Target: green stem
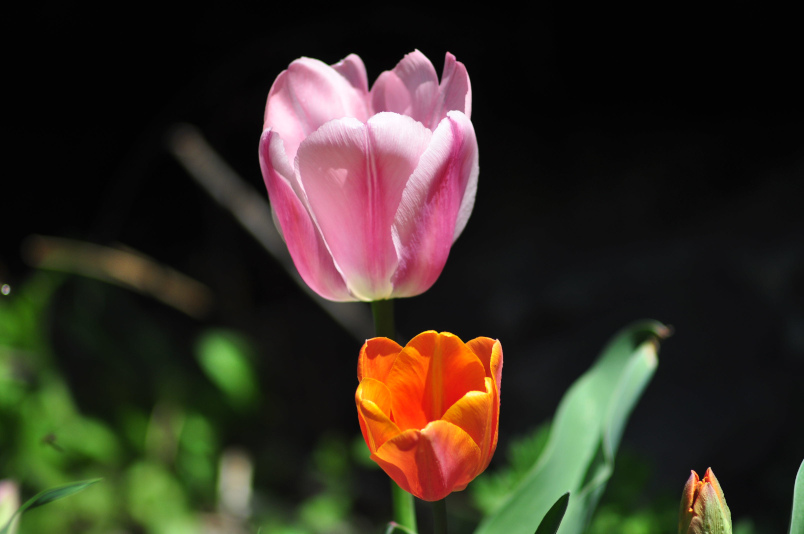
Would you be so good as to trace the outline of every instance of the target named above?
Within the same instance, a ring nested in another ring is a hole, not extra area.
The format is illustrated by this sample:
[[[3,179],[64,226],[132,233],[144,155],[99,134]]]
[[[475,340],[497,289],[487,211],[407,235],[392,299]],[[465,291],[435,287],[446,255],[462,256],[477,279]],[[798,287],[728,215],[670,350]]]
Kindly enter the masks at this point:
[[[433,507],[434,530],[434,534],[447,534],[447,525],[446,504],[445,506],[446,499],[441,499],[432,503]]]
[[[412,495],[401,488],[393,481],[391,481],[392,489],[393,518],[396,523],[415,532],[417,531],[416,518],[414,499]],[[395,334],[393,300],[372,301],[372,310],[374,319],[375,333],[376,337],[386,337],[394,340]]]
[[[371,303],[375,329],[375,336],[380,337],[384,337],[394,339],[396,334],[394,323],[394,309],[392,300],[383,300],[379,301],[374,301]]]
[[[416,515],[413,495],[403,489],[395,482],[391,479],[391,488],[393,507],[393,515],[394,521],[400,525],[409,529],[413,532],[417,532]]]

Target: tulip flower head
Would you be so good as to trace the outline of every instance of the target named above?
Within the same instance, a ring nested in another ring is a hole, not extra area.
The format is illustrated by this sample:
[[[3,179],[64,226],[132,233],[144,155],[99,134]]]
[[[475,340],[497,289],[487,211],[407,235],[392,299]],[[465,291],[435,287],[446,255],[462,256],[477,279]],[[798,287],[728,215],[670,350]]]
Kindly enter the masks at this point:
[[[355,396],[361,430],[373,460],[403,489],[426,501],[441,500],[451,492],[461,490],[488,466],[497,444],[501,377],[503,358],[500,342],[483,336],[464,343],[452,334],[427,331],[414,338],[403,348],[388,338],[369,339],[360,350],[358,369],[359,384]]]
[[[447,52],[440,84],[434,66],[419,50],[406,55],[393,70],[382,73],[369,92],[366,70],[359,56],[352,54],[332,66],[311,58],[299,58],[277,77],[268,96],[259,151],[261,168],[276,222],[302,279],[318,294],[332,301],[370,301],[417,295],[427,290],[440,275],[451,247],[466,225],[473,208],[478,174],[478,149],[471,120],[471,87],[465,67]]]
[[[708,468],[703,479],[699,479],[698,474],[693,470],[683,490],[679,513],[679,534],[732,534],[731,514],[726,502],[722,489],[712,470]]]

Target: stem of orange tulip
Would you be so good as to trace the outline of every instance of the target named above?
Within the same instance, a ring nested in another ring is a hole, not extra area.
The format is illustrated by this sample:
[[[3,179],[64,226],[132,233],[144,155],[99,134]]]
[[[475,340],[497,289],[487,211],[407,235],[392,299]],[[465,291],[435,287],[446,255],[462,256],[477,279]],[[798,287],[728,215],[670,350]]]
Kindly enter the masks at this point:
[[[434,534],[447,534],[447,529],[446,498],[432,502],[433,508],[434,530],[433,529]]]
[[[407,528],[414,532],[417,532],[416,516],[414,499],[412,495],[401,488],[393,481],[391,481],[393,512],[393,517],[394,521],[402,526]],[[374,319],[375,333],[376,337],[385,337],[391,339],[395,339],[394,313],[392,300],[372,301],[372,311]]]

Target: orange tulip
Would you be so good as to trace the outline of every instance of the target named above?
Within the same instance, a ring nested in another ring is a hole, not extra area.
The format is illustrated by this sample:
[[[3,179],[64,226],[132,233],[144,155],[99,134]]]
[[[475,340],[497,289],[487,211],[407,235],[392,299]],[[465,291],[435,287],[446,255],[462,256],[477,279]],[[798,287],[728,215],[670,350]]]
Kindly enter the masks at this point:
[[[503,357],[500,342],[483,336],[465,343],[452,334],[427,331],[413,338],[404,348],[388,338],[369,339],[361,349],[358,364],[358,387],[355,396],[361,430],[373,460],[403,489],[426,501],[441,500],[451,492],[461,490],[488,466],[497,444],[501,376]]]

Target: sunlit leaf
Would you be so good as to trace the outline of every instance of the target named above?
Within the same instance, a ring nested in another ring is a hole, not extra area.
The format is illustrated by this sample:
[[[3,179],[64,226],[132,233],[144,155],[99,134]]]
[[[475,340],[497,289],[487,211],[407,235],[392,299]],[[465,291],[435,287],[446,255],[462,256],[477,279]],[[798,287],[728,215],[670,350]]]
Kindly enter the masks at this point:
[[[531,534],[559,496],[569,491],[573,495],[559,530],[560,534],[576,534],[582,532],[592,513],[613,470],[614,458],[627,418],[656,369],[658,341],[670,335],[666,326],[654,321],[644,321],[632,325],[617,334],[604,350],[592,368],[577,380],[565,394],[554,417],[548,442],[543,453],[522,481],[496,513],[486,517],[478,529],[478,534]]]

